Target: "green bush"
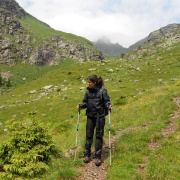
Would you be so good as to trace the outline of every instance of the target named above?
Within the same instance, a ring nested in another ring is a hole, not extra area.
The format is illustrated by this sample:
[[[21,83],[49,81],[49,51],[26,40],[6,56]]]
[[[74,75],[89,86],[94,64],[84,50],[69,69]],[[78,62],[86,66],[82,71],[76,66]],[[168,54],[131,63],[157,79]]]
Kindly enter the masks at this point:
[[[12,121],[8,121],[6,129],[9,131],[5,132],[9,134],[8,138],[5,142],[1,144],[0,149],[0,179],[14,179],[18,177],[25,178],[32,178],[37,177],[45,172],[48,168],[48,163],[51,159],[51,155],[57,154],[57,151],[55,147],[52,142],[51,137],[48,133],[47,128],[43,124],[37,123],[32,120],[26,120],[19,122],[11,120]]]

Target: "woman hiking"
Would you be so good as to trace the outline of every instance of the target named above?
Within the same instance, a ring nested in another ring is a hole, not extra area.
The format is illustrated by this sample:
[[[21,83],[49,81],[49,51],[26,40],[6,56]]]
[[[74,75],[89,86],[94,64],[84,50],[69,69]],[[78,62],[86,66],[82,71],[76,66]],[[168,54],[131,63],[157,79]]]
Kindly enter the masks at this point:
[[[105,116],[109,113],[107,113],[109,108],[110,111],[112,107],[110,99],[106,89],[103,87],[104,83],[102,78],[101,77],[97,77],[97,75],[92,75],[87,78],[87,82],[88,86],[83,99],[82,104],[78,104],[78,110],[86,108],[87,121],[86,128],[86,140],[84,154],[84,162],[86,163],[90,162],[91,158],[90,159],[91,153],[91,146],[93,141],[94,129],[96,129],[95,156],[95,162],[96,166],[100,166],[101,164],[101,159],[103,140],[104,130],[105,120]]]

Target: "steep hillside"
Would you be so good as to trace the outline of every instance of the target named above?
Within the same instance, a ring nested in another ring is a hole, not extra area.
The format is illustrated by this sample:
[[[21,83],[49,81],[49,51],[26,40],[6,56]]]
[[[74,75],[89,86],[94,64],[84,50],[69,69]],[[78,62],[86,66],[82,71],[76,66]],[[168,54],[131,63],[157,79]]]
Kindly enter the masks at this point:
[[[74,35],[54,30],[46,24],[33,17],[22,9],[15,0],[0,0],[0,26],[1,30],[0,37],[0,63],[3,64],[14,65],[18,63],[22,63],[34,65],[52,65],[57,64],[62,61],[69,57],[75,59],[79,61],[102,60],[103,58],[102,53],[98,49],[94,47],[92,43],[83,37],[79,37]]]
[[[124,58],[129,59],[138,59],[147,57],[152,56],[165,48],[168,50],[172,47],[170,46],[180,41],[180,24],[170,24],[155,31],[149,34],[150,35],[138,43],[137,42],[136,46],[131,46],[134,50],[131,51],[124,56]]]
[[[152,44],[157,42],[158,41],[165,39],[170,39],[171,43],[175,43],[180,40],[180,24],[170,24],[166,26],[161,28],[160,29],[153,32],[148,35],[150,36],[148,36],[146,41],[144,42],[144,46]]]

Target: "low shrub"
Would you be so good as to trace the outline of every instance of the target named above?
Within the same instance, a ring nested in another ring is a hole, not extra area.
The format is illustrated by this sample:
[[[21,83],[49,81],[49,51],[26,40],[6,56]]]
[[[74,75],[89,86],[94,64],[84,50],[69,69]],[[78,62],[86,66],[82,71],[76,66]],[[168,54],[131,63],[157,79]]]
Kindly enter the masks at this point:
[[[0,147],[0,179],[13,179],[19,177],[27,179],[28,178],[33,178],[37,177],[45,172],[48,168],[48,164],[50,161],[52,155],[56,155],[58,151],[55,147],[52,142],[51,137],[48,133],[48,129],[43,124],[34,122],[34,120],[24,120],[20,122],[11,120],[7,122],[7,130],[9,130],[5,132],[9,134],[7,140],[2,143]]]

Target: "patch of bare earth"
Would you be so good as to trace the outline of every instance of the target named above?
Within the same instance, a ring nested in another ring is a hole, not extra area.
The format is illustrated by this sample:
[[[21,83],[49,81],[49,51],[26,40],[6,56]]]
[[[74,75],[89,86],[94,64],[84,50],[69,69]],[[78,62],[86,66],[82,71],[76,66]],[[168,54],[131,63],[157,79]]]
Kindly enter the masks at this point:
[[[108,167],[105,163],[105,162],[109,161],[110,164],[110,159],[109,157],[110,151],[108,142],[104,142],[103,148],[102,151],[102,164],[100,166],[96,166],[94,160],[95,162],[94,156],[94,152],[92,153],[91,160],[89,163],[84,163],[84,165],[83,166],[78,168],[78,169],[81,174],[82,175],[78,177],[77,180],[85,180],[83,179],[90,180],[104,180],[105,177],[107,173],[109,168]],[[115,136],[111,136],[111,152],[114,148],[115,143],[117,136],[117,135]],[[123,132],[119,131],[118,135],[121,136],[119,135]],[[82,160],[83,162],[83,157]]]
[[[106,175],[108,171],[110,166],[107,166],[108,162],[110,165],[109,150],[109,141],[105,142],[104,142],[102,154],[102,163],[100,166],[96,166],[94,160],[93,156],[94,157],[93,153],[95,152],[92,153],[91,160],[89,163],[84,163],[84,165],[83,166],[78,168],[78,171],[82,174],[75,180],[85,180],[83,179],[90,180],[104,180]],[[144,124],[141,126],[133,128],[127,128],[123,130],[119,130],[117,131],[115,136],[111,136],[111,151],[113,152],[114,149],[116,145],[117,141],[117,140],[123,133],[128,132],[136,131],[142,128],[154,123],[155,122],[149,122],[148,124]],[[83,162],[83,157],[82,160]]]

